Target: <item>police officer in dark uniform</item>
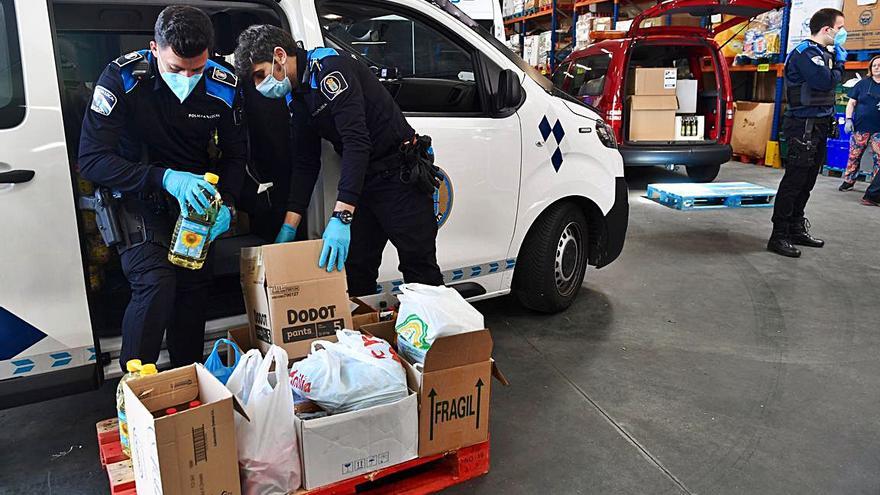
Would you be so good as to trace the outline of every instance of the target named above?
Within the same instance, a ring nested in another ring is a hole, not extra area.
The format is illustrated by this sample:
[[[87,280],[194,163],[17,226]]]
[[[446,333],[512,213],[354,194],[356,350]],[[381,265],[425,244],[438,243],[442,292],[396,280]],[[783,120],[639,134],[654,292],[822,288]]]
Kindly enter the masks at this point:
[[[123,368],[129,358],[156,363],[165,330],[172,365],[180,366],[203,360],[206,301],[211,280],[210,263],[196,271],[176,267],[168,261],[168,247],[176,219],[184,206],[202,213],[209,203],[204,192],[215,194],[216,188],[202,177],[210,170],[220,176],[219,189],[224,205],[208,235],[211,240],[229,229],[239,189],[242,185],[246,155],[246,137],[239,120],[236,76],[207,58],[214,39],[211,21],[204,12],[188,6],[169,6],[159,14],[150,49],[125,54],[109,64],[97,81],[90,108],[84,118],[79,151],[80,175],[121,197],[121,207],[117,213],[125,241],[118,246],[123,271],[131,286],[131,298],[122,322],[123,340],[120,362]],[[212,164],[211,148],[219,147],[221,157]]]
[[[438,178],[429,138],[417,136],[388,92],[369,68],[354,57],[331,48],[317,48],[307,52],[299,47],[288,33],[272,25],[251,26],[241,34],[235,58],[239,77],[253,79],[259,92],[270,98],[286,98],[291,110],[293,157],[289,210],[275,242],[292,241],[310,200],[321,166],[321,137],[329,141],[343,158],[336,205],[323,236],[324,244],[318,264],[329,271],[346,266],[349,293],[354,296],[374,294],[384,247],[389,240],[397,249],[404,281],[442,286],[443,278],[436,261],[437,226],[432,195]]]
[[[838,130],[834,118],[834,90],[842,76],[846,54],[843,45],[846,39],[843,14],[839,10],[826,8],[816,12],[810,20],[811,38],[800,43],[789,55],[784,68],[788,107],[783,127],[788,146],[786,169],[777,193],[772,221],[773,230],[766,249],[784,256],[799,257],[802,253],[794,245],[822,247],[825,242],[810,235],[808,221],[804,216],[805,207],[825,159],[827,138]],[[828,48],[834,46],[833,54]]]

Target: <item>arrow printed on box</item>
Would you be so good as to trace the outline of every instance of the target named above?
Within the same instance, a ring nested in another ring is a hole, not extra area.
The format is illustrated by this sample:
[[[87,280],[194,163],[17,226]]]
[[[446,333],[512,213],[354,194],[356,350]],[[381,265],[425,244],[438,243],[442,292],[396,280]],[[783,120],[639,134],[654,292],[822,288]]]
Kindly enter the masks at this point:
[[[429,435],[429,440],[433,440],[434,427],[435,419],[435,398],[437,394],[435,390],[432,388],[429,394],[430,400],[430,407],[431,415]]]
[[[476,429],[480,428],[481,399],[481,395],[483,384],[481,378],[478,378],[478,381],[476,383],[477,394],[476,413]]]

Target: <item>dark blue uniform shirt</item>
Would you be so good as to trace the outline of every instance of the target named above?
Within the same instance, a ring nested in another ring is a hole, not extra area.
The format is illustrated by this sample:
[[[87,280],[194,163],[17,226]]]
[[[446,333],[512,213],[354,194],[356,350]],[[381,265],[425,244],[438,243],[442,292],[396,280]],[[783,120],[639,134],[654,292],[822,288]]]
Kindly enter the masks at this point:
[[[848,91],[848,97],[857,101],[853,117],[854,130],[857,132],[869,132],[873,133],[880,132],[880,83],[875,82],[871,76],[860,81]]]
[[[321,165],[321,138],[327,139],[341,156],[341,175],[338,188],[338,201],[357,206],[365,176],[371,164],[394,156],[403,142],[412,138],[415,133],[390,94],[367,66],[350,55],[337,53],[334,49],[320,48],[307,52],[298,48],[296,53],[298,72],[303,78],[288,99],[291,116],[293,161],[291,179],[291,190],[288,210],[302,214],[306,211]]]
[[[221,156],[215,171],[220,177],[219,189],[225,201],[233,205],[243,184],[247,151],[245,128],[241,124],[237,80],[233,73],[209,60],[199,83],[182,104],[160,76],[156,62],[148,50],[128,53],[110,63],[97,81],[91,105],[84,118],[79,151],[79,167],[82,177],[119,192],[145,192],[162,190],[162,179],[167,168],[201,175],[209,171],[209,151],[216,136]],[[146,57],[150,66],[149,76],[138,80],[132,73],[133,69]]]
[[[836,85],[841,81],[843,70],[843,61],[835,61],[834,56],[825,48],[811,40],[805,40],[792,51],[785,63],[784,74],[786,85],[805,85],[804,90],[811,90],[815,92],[834,92]],[[829,106],[808,106],[794,109],[790,108],[788,114],[800,118],[813,118],[829,116],[834,113],[833,104]]]

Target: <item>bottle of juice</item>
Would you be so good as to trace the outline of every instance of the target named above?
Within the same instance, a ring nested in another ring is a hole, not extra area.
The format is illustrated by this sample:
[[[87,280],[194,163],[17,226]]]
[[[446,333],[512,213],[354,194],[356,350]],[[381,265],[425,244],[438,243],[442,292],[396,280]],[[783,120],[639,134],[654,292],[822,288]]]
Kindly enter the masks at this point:
[[[210,200],[210,204],[203,214],[199,214],[187,207],[183,209],[177,221],[171,241],[168,257],[169,261],[175,265],[194,270],[200,269],[204,264],[210,244],[208,239],[210,230],[214,223],[222,203],[219,193],[212,195],[205,191],[205,195]],[[205,180],[216,187],[220,177],[211,173],[204,174]]]
[[[118,422],[120,437],[120,442],[124,452],[127,456],[131,455],[127,421],[125,413],[123,386],[124,383],[139,376],[139,373],[142,367],[141,361],[137,359],[127,361],[126,366],[127,373],[121,379],[118,385],[116,395],[116,399]]]

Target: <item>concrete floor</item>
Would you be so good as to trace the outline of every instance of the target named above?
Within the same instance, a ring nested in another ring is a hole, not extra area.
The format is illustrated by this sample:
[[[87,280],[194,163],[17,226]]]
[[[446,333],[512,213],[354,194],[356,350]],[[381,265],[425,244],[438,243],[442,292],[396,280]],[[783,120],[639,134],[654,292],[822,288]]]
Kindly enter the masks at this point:
[[[448,491],[463,494],[655,493],[756,494],[880,493],[880,338],[871,295],[880,292],[880,209],[858,205],[859,193],[837,193],[838,179],[820,177],[807,212],[815,234],[829,241],[824,250],[806,249],[802,259],[787,259],[765,252],[771,209],[743,209],[685,212],[668,209],[641,198],[648,182],[687,181],[684,175],[654,168],[631,173],[631,214],[628,240],[621,259],[603,270],[589,272],[579,299],[563,315],[543,316],[524,311],[509,297],[478,304],[495,336],[495,357],[511,381],[512,387],[493,386],[492,471],[485,477]],[[113,384],[95,392],[0,412],[0,493],[107,493],[107,483],[97,458],[93,423],[113,414]],[[782,171],[733,163],[724,167],[719,181],[743,180],[775,188]]]

